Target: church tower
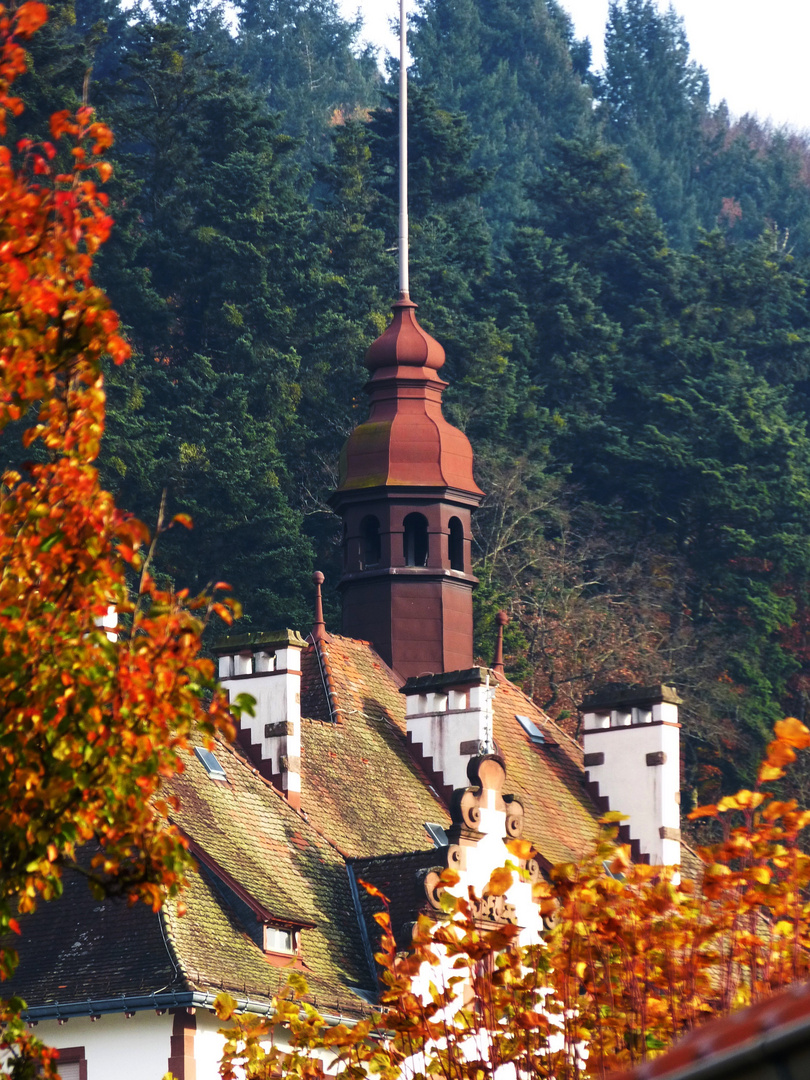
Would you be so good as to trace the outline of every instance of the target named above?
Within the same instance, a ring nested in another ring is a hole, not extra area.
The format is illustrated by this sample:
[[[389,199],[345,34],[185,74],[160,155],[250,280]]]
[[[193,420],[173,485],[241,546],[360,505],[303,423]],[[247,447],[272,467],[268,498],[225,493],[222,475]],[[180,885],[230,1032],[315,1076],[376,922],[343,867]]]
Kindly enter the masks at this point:
[[[437,375],[446,358],[443,347],[417,324],[415,305],[406,294],[394,305],[392,323],[368,350],[365,362],[372,375],[365,389],[370,398],[370,417],[352,432],[341,454],[339,487],[330,502],[343,519],[343,574],[340,583],[343,605],[343,633],[369,641],[402,678],[468,668],[473,664],[472,591],[476,581],[471,572],[471,513],[484,496],[472,477],[473,454],[468,438],[443,418],[440,399],[447,384]]]

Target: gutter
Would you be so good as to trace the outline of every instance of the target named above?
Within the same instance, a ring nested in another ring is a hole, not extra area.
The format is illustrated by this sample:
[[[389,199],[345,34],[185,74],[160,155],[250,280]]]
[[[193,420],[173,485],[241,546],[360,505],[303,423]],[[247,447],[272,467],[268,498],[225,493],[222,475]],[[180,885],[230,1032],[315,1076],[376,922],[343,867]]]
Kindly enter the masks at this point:
[[[24,1021],[30,1024],[56,1019],[64,1022],[72,1018],[86,1018],[95,1019],[104,1015],[176,1009],[205,1009],[213,1012],[217,994],[200,991],[160,991],[149,994],[122,995],[115,997],[93,999],[28,1007],[21,1014]],[[275,1010],[273,1003],[259,1001],[245,997],[236,997],[237,1011],[265,1017],[273,1016]],[[331,1026],[341,1023],[352,1025],[356,1022],[350,1018],[322,1012],[323,1019]]]

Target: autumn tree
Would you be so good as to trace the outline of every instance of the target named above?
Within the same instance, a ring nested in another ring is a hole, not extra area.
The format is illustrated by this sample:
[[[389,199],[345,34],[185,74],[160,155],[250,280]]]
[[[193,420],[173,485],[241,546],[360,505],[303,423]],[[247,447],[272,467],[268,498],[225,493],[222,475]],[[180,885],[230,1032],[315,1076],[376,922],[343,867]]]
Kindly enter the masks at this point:
[[[104,355],[121,365],[129,353],[110,303],[92,279],[93,259],[112,228],[105,195],[96,188],[112,171],[100,155],[111,145],[112,135],[86,105],[73,114],[63,110],[51,116],[49,140],[0,146],[0,426],[6,439],[21,429],[23,448],[33,460],[2,475],[0,494],[0,800],[0,976],[7,979],[18,962],[11,940],[26,912],[59,896],[63,871],[69,868],[85,876],[95,894],[115,893],[159,907],[164,897],[180,889],[188,862],[184,844],[167,822],[171,800],[160,794],[163,779],[182,769],[191,731],[230,730],[225,703],[215,688],[213,665],[200,656],[200,631],[211,605],[158,590],[149,575],[148,533],[142,524],[120,512],[101,485],[95,463],[104,426],[105,397],[101,366]],[[26,65],[22,45],[46,19],[45,5],[30,1],[13,10],[0,8],[0,134],[22,106],[11,87]],[[26,1031],[18,998],[0,1005],[0,1038],[7,1075],[32,1076],[38,1059],[45,1076],[54,1076],[53,1056]],[[213,608],[228,619],[228,607],[216,603]]]

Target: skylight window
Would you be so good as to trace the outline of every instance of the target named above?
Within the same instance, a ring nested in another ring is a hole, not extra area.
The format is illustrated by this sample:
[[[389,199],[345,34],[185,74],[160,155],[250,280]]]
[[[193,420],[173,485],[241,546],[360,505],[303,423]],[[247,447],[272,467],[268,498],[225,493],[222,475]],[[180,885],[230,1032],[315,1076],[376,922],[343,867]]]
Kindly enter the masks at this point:
[[[194,752],[197,757],[203,765],[211,779],[224,782],[227,782],[227,776],[223,768],[216,758],[212,751],[201,747],[195,747]]]
[[[433,841],[436,848],[440,848],[448,846],[449,842],[445,830],[441,825],[434,823],[425,823],[424,827]]]
[[[541,730],[527,717],[519,714],[515,714],[517,720],[529,737],[532,743],[536,745],[545,745],[546,741],[545,737]]]

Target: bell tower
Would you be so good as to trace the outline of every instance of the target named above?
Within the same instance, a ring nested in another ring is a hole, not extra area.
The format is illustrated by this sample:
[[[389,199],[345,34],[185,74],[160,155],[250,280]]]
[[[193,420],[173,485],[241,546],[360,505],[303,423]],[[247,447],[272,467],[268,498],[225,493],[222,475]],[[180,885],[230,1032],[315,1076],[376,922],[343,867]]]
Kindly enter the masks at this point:
[[[368,350],[365,362],[372,375],[365,389],[370,398],[370,417],[352,432],[341,454],[339,487],[329,501],[343,519],[343,575],[339,584],[343,605],[343,630],[346,635],[370,640],[387,663],[404,678],[473,667],[473,646],[471,548],[470,517],[483,495],[472,476],[473,453],[468,438],[443,418],[440,400],[447,384],[437,375],[446,358],[443,347],[417,324],[414,304],[406,294],[394,305],[392,323]]]

